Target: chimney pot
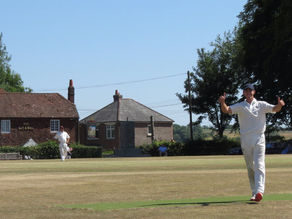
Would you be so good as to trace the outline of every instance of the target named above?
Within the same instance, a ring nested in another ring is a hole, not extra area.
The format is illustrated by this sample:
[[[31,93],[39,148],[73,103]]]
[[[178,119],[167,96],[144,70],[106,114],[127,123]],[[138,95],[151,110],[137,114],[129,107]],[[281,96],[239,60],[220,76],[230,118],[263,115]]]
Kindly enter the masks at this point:
[[[68,93],[68,100],[72,102],[73,104],[74,102],[75,91],[73,90],[75,90],[73,86],[73,81],[72,78],[69,82]]]
[[[119,95],[121,94],[117,91],[119,90],[115,90],[115,95],[113,96],[114,100],[114,102],[120,101],[121,98],[122,100],[122,95]]]
[[[71,78],[69,82],[69,87],[73,87],[73,80]]]

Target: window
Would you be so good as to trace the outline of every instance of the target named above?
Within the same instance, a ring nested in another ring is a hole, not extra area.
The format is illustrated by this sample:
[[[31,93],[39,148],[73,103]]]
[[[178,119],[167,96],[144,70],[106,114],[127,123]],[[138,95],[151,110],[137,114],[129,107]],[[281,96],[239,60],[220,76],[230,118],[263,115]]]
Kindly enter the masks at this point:
[[[109,139],[114,139],[115,137],[115,126],[113,125],[106,125],[106,138]]]
[[[152,129],[151,125],[148,125],[147,128],[147,136],[152,136]]]
[[[87,135],[88,139],[95,139],[99,138],[99,126],[98,126],[94,124],[89,124],[91,125],[88,125],[87,131]]]
[[[60,125],[60,120],[50,120],[50,131],[54,133],[59,131]]]
[[[11,125],[10,120],[1,120],[1,133],[10,133],[11,129]]]

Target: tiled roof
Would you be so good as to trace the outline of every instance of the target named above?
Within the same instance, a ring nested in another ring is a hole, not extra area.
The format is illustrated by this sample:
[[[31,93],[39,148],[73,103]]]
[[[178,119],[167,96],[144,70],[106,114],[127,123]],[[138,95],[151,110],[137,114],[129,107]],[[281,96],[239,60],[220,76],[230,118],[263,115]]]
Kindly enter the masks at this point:
[[[79,116],[75,105],[61,95],[57,93],[15,93],[5,92],[0,94],[0,117],[3,118],[79,118]]]
[[[79,122],[85,123],[89,121],[100,122],[109,122],[124,121],[145,122],[149,122],[150,120],[150,116],[154,116],[154,121],[159,122],[173,122],[173,120],[147,107],[139,103],[132,99],[130,99],[124,98],[126,99],[120,98],[120,102],[116,101],[99,110],[98,111],[83,119]]]

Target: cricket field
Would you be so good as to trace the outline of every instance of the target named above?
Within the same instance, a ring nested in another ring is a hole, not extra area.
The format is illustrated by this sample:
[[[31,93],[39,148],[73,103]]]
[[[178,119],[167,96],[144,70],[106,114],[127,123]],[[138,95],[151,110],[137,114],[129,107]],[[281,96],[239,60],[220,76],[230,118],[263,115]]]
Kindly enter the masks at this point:
[[[233,156],[154,157],[134,158],[71,159],[64,162],[57,160],[34,160],[0,161],[0,217],[6,219],[27,218],[31,219],[38,218],[44,219],[61,218],[142,218],[242,218],[292,218],[292,155],[266,155],[266,189],[263,200],[259,203],[248,201],[251,195],[243,155]]]

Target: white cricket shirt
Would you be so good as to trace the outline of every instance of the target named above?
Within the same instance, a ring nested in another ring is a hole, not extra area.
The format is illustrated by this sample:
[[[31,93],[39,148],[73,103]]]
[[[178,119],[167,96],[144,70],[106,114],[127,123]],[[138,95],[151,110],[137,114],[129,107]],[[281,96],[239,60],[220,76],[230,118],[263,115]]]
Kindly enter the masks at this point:
[[[65,144],[67,140],[67,138],[70,138],[69,134],[65,131],[61,132],[60,131],[56,134],[55,139],[57,139],[61,144]]]
[[[254,98],[250,105],[246,100],[235,104],[230,106],[232,113],[233,114],[237,114],[238,116],[239,123],[240,127],[240,133],[241,135],[245,135],[251,133],[264,133],[266,129],[266,113],[274,113],[272,110],[275,105],[270,104],[264,101],[258,101]]]

